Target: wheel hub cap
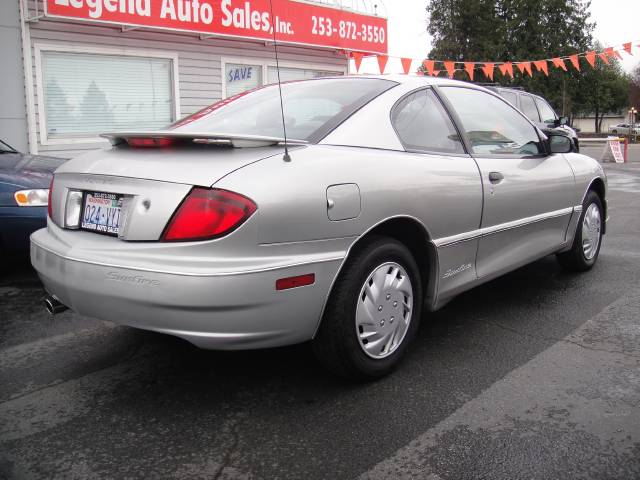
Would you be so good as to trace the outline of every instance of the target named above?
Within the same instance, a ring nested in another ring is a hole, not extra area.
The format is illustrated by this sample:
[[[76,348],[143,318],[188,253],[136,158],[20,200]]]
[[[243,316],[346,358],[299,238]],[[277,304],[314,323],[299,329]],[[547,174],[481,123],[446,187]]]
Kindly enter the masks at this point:
[[[601,220],[600,211],[598,207],[594,202],[588,207],[583,220],[582,227],[582,242],[583,252],[586,259],[589,260],[593,259],[597,252],[601,236]]]
[[[361,289],[356,310],[356,331],[361,348],[368,356],[378,359],[383,358],[393,353],[403,341],[410,323],[413,306],[413,292],[411,282],[404,268],[395,262],[387,262],[375,268],[368,277]]]

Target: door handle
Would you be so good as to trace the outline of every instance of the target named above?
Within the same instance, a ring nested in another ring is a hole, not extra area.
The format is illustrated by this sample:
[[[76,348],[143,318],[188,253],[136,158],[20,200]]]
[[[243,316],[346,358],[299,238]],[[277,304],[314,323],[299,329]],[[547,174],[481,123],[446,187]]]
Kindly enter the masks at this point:
[[[500,183],[504,178],[504,175],[500,172],[495,172],[495,171],[489,173],[489,181],[494,184]]]

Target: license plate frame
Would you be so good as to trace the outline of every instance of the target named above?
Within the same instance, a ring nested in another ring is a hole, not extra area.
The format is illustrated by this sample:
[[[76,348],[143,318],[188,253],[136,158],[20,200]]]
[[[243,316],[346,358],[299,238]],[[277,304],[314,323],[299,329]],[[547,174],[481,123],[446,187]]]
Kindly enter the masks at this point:
[[[84,191],[83,196],[80,223],[80,229],[86,231],[98,234],[115,237],[119,237],[120,228],[122,228],[124,195],[110,192],[88,191]],[[87,215],[87,207],[95,209]]]

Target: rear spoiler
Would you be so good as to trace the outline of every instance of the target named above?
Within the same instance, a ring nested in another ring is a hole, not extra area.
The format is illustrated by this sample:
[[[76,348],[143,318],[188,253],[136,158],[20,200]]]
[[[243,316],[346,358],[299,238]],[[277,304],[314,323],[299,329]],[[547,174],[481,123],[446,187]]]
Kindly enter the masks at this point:
[[[177,143],[189,143],[230,145],[237,148],[243,148],[258,147],[281,144],[285,144],[285,138],[253,135],[218,133],[180,132],[172,130],[154,130],[149,131],[112,132],[99,135],[109,140],[111,144],[115,146],[127,143],[132,146],[149,147],[155,147],[168,146]],[[287,138],[286,143],[292,145],[306,145],[309,141]]]

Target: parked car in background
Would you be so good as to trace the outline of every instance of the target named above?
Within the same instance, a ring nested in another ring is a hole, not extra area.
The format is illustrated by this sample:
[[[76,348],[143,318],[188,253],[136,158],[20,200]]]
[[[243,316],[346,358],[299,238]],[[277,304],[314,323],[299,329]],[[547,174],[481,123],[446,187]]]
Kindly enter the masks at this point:
[[[54,170],[64,163],[64,159],[36,155],[22,154],[1,140],[0,142],[0,254],[4,255],[9,252],[26,252],[29,248],[29,237],[33,232],[46,226],[49,189]]]
[[[534,94],[529,93],[521,89],[495,86],[487,86],[487,88],[494,90],[523,112],[531,121],[543,130],[547,130],[554,129],[563,132],[571,138],[575,146],[575,151],[579,151],[579,140],[576,130],[568,125],[568,119],[565,117],[559,117],[550,105],[544,98]]]
[[[636,124],[632,125],[628,123],[620,123],[620,124],[609,126],[608,131],[613,134],[634,135],[640,135],[640,125]]]
[[[552,253],[566,269],[587,271],[597,260],[606,218],[606,179],[601,165],[592,158],[572,152],[572,142],[566,135],[552,132],[546,136],[504,98],[484,88],[448,79],[400,75],[326,78],[284,83],[281,98],[275,84],[216,103],[162,130],[107,133],[113,147],[88,153],[67,162],[54,173],[48,227],[32,234],[31,260],[49,294],[44,302],[51,313],[69,307],[80,314],[182,337],[203,349],[247,349],[281,346],[311,340],[318,358],[332,371],[350,377],[370,379],[387,374],[397,365],[416,334],[423,310],[437,310],[461,292]],[[288,137],[288,155],[284,146],[283,117]]]

